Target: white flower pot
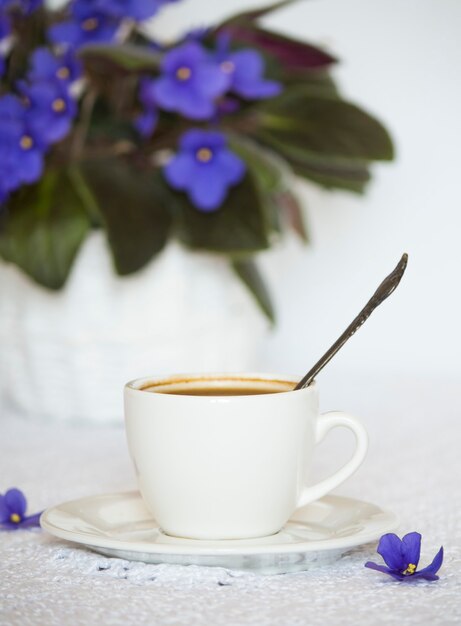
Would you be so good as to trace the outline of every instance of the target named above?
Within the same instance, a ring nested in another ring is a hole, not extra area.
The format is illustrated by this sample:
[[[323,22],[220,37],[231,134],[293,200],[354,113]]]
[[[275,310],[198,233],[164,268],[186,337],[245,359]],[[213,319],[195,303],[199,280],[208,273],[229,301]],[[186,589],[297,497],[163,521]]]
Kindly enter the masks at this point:
[[[90,420],[102,422],[120,420],[122,416],[122,390],[124,383],[133,378],[153,374],[214,371],[241,371],[254,369],[258,346],[268,324],[243,286],[236,278],[225,260],[213,255],[188,252],[177,244],[169,244],[163,253],[136,275],[120,278],[115,275],[103,236],[96,232],[87,239],[77,259],[66,287],[61,292],[51,292],[38,286],[12,265],[0,264],[0,407],[32,417],[59,420]]]

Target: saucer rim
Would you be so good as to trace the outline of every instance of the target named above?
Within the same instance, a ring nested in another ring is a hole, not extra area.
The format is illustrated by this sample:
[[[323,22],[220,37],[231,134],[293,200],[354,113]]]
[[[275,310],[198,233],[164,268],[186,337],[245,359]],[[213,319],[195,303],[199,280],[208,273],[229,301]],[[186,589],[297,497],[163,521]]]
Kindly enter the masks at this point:
[[[328,494],[302,508],[307,508],[327,502],[332,506],[346,505],[350,507],[360,505],[373,505],[378,511],[364,523],[364,527],[345,537],[332,537],[315,541],[304,541],[289,543],[275,543],[252,545],[242,545],[242,540],[197,540],[171,537],[178,540],[179,544],[165,544],[145,541],[121,539],[66,529],[57,525],[50,518],[63,507],[72,506],[82,506],[87,502],[111,497],[126,498],[134,496],[141,499],[139,491],[116,492],[97,494],[63,502],[44,511],[40,518],[40,524],[43,529],[55,537],[93,548],[100,548],[153,555],[210,556],[222,556],[239,555],[243,556],[319,552],[334,550],[342,550],[366,544],[378,539],[382,534],[395,530],[400,522],[397,515],[391,511],[365,500],[334,494]],[[83,519],[74,514],[73,519]]]

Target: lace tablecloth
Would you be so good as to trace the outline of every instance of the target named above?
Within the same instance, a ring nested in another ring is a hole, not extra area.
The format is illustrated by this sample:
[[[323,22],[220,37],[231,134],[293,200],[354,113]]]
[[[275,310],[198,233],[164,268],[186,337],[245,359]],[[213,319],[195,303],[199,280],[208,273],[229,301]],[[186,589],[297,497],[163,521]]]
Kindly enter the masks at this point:
[[[54,538],[40,530],[0,532],[0,624],[9,626],[106,624],[115,626],[128,624],[241,626],[353,624],[358,625],[461,624],[461,488],[459,384],[455,381],[401,380],[394,378],[335,384],[323,399],[323,409],[344,408],[361,415],[370,432],[371,443],[368,458],[358,473],[337,491],[342,494],[368,500],[397,512],[401,521],[399,534],[417,530],[423,534],[421,565],[428,563],[442,543],[446,551],[439,582],[400,583],[362,566],[369,559],[378,560],[375,543],[352,550],[334,564],[306,572],[272,576],[194,566],[150,565],[104,557]],[[15,485],[28,495],[30,512],[90,494],[134,489],[134,475],[127,455],[123,427],[70,426],[27,422],[3,413],[0,418],[0,493]],[[325,473],[346,454],[341,432],[323,446],[317,462],[318,473]]]

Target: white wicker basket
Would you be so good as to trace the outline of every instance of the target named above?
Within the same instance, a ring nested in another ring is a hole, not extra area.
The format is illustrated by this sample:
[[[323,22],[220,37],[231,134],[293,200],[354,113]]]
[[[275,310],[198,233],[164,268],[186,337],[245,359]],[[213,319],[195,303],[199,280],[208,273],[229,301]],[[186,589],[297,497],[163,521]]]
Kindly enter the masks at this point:
[[[122,416],[122,387],[127,380],[140,376],[182,372],[253,370],[258,345],[268,326],[249,295],[228,267],[226,261],[213,255],[189,253],[176,244],[170,244],[162,254],[141,272],[126,278],[117,277],[112,268],[109,254],[101,234],[93,233],[84,244],[65,289],[55,293],[37,286],[13,266],[0,263],[0,407],[35,418],[59,420],[90,420],[102,422],[120,420]]]

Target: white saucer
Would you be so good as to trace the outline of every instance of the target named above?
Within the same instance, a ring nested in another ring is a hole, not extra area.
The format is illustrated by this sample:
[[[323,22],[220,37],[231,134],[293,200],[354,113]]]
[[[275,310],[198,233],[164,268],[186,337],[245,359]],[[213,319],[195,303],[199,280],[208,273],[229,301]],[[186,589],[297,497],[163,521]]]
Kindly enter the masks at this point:
[[[329,495],[297,511],[283,529],[275,535],[256,539],[213,541],[183,539],[165,535],[147,510],[138,492],[131,492],[91,496],[58,505],[45,511],[40,521],[43,528],[57,537],[81,544],[105,555],[149,563],[192,564],[258,571],[264,573],[282,573],[307,569],[334,561],[351,548],[377,539],[383,534],[397,528],[397,517],[392,513],[384,510],[373,504],[351,498]]]

